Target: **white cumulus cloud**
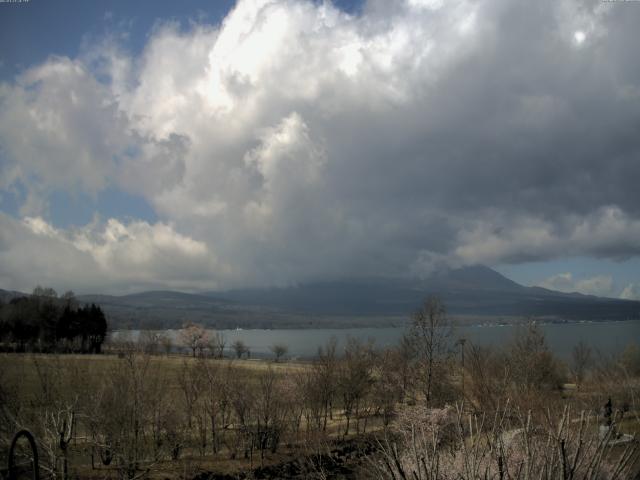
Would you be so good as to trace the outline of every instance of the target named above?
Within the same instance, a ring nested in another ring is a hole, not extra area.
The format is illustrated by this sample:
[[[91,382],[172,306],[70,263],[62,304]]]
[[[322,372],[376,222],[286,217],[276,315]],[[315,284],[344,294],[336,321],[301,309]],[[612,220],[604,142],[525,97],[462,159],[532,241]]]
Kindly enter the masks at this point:
[[[0,263],[3,267],[0,276],[2,284],[27,291],[32,289],[37,278],[39,283],[56,286],[59,290],[70,289],[87,292],[96,289],[114,292],[120,292],[143,288],[156,288],[162,286],[186,289],[198,288],[206,282],[210,283],[215,271],[228,269],[223,262],[219,262],[204,243],[192,239],[176,232],[171,225],[162,223],[151,224],[140,221],[125,223],[112,219],[105,223],[95,222],[77,230],[69,231],[57,229],[39,217],[28,217],[19,222],[4,214],[0,214]]]
[[[576,292],[588,295],[592,295],[604,297],[609,297],[613,296],[613,278],[609,275],[597,275],[592,277],[580,278],[574,278],[573,274],[569,272],[565,272],[554,275],[542,281],[539,286],[550,289],[569,293]]]
[[[620,298],[630,300],[640,300],[640,283],[629,283],[623,290],[620,295]]]

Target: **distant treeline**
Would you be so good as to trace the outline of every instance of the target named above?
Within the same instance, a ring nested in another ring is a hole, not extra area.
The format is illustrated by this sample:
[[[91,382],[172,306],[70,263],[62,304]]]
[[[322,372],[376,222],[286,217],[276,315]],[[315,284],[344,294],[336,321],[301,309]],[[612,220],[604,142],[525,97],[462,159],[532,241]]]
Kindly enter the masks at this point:
[[[68,292],[59,297],[53,288],[36,287],[31,295],[13,298],[7,303],[0,302],[0,348],[5,351],[14,351],[21,352],[30,351],[40,352],[99,353],[107,333],[107,322],[104,314],[100,307],[95,304],[80,306],[72,292]]]

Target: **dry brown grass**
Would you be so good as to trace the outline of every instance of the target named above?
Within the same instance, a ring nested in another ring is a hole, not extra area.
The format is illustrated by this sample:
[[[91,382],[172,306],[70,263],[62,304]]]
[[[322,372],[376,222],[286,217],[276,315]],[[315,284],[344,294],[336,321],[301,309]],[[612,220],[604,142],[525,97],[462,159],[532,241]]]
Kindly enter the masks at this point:
[[[0,380],[11,386],[9,393],[12,402],[21,403],[26,411],[36,412],[46,406],[42,403],[43,379],[50,372],[52,379],[61,374],[68,380],[73,371],[81,372],[76,378],[82,378],[89,382],[86,387],[75,383],[73,395],[85,389],[98,391],[96,387],[117,369],[124,367],[126,361],[115,354],[90,355],[72,354],[56,355],[50,354],[0,354]],[[248,359],[203,359],[182,355],[155,355],[143,357],[149,361],[148,378],[166,379],[166,390],[172,403],[182,406],[184,399],[179,380],[186,367],[202,367],[202,361],[220,366],[222,370],[231,365],[236,375],[241,375],[248,388],[253,388],[263,374],[269,370],[285,377],[303,372],[313,367],[310,363]],[[196,446],[184,447],[181,458],[176,461],[163,460],[153,465],[149,478],[193,478],[198,472],[213,471],[224,474],[235,474],[260,465],[260,460],[257,453],[252,462],[241,457],[231,460],[226,449],[215,455],[209,451],[206,456],[199,455]],[[99,466],[93,470],[89,461],[89,432],[84,424],[79,424],[69,459],[74,472],[85,478],[101,478],[114,477],[117,473],[113,466],[109,467]],[[277,453],[270,453],[265,459],[265,465],[274,464],[299,458],[305,448],[305,434],[303,426],[299,435],[288,432]],[[337,407],[332,410],[332,419],[327,422],[326,439],[340,439],[347,423],[343,412]],[[371,418],[367,423],[367,431],[379,429],[382,423],[376,418]],[[191,445],[195,442],[196,433],[194,426],[193,437],[189,441]],[[232,435],[236,427],[232,426],[228,433]],[[5,438],[3,444],[10,439]]]
[[[31,392],[38,386],[38,373],[36,367],[36,361],[43,368],[51,368],[58,367],[87,369],[99,375],[116,366],[119,359],[116,354],[63,354],[59,355],[45,354],[0,353],[0,379],[13,380],[18,379],[22,390],[26,392]],[[290,373],[302,372],[311,367],[309,363],[281,361],[276,363],[270,360],[256,359],[220,359],[206,358],[205,361],[233,367],[245,370],[250,373],[258,373],[266,371],[270,368],[277,373],[284,375]],[[159,367],[171,379],[176,379],[184,363],[195,365],[202,359],[189,356],[174,354],[170,355],[156,355],[150,356],[150,363],[152,367]]]

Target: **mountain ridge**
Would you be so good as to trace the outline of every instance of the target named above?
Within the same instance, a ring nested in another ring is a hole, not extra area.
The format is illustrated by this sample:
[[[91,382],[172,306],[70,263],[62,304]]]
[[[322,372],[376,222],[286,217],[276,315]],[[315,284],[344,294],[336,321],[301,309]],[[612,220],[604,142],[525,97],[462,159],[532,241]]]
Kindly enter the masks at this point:
[[[98,303],[113,321],[115,328],[179,328],[183,323],[191,321],[218,328],[297,328],[363,326],[382,326],[409,318],[427,296],[436,295],[441,297],[449,313],[453,316],[488,318],[541,318],[552,321],[640,319],[640,302],[556,291],[537,286],[529,287],[521,285],[490,268],[482,265],[475,265],[436,273],[426,278],[358,278],[311,282],[285,287],[232,289],[222,291],[191,293],[168,290],[154,290],[124,295],[81,295],[77,297],[81,303]],[[10,297],[20,293],[0,290],[0,298]]]

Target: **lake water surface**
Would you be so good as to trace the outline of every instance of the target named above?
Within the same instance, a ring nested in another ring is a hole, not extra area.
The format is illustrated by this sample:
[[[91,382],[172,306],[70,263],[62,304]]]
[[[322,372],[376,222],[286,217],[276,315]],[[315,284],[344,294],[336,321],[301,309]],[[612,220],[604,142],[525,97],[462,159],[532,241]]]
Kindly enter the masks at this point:
[[[237,340],[241,340],[250,348],[252,356],[259,357],[272,356],[269,347],[277,343],[285,344],[288,348],[288,358],[309,358],[315,356],[319,346],[326,344],[332,337],[336,337],[340,348],[348,337],[354,337],[365,341],[371,338],[379,348],[396,345],[407,329],[400,327],[385,328],[321,329],[276,329],[218,330],[225,337],[227,348],[227,355],[231,356],[230,345]],[[640,343],[640,321],[623,321],[619,322],[590,322],[555,324],[541,324],[540,326],[552,351],[561,358],[568,359],[573,348],[579,341],[583,341],[599,352],[606,355],[615,354],[621,351],[632,342]],[[462,338],[479,345],[498,346],[508,343],[513,337],[518,327],[511,325],[490,325],[486,326],[474,326],[456,327],[452,336],[453,341]],[[178,343],[178,330],[170,330],[166,332]],[[131,335],[133,339],[137,338],[139,332],[132,330]],[[115,338],[123,332],[114,332]]]

